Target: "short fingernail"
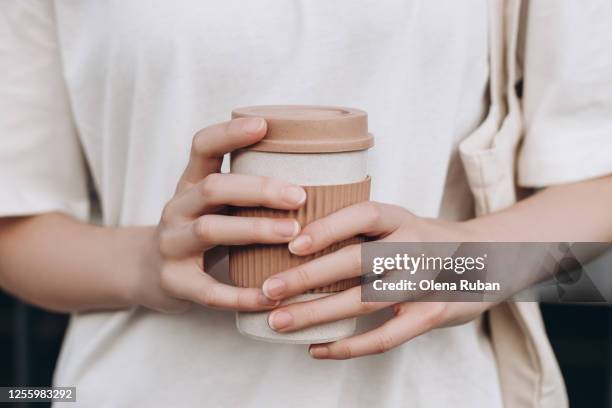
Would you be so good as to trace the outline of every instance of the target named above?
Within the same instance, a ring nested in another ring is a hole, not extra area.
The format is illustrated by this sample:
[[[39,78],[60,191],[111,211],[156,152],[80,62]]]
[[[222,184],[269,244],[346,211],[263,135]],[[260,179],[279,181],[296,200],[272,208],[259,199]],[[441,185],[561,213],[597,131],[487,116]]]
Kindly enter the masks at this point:
[[[293,322],[293,317],[290,313],[283,311],[275,311],[269,314],[268,322],[269,326],[274,330],[281,330],[290,326]]]
[[[309,350],[310,355],[314,358],[324,358],[328,357],[329,353],[329,350],[327,346],[311,346]]]
[[[269,298],[262,294],[261,293],[258,297],[258,303],[263,306],[274,306],[281,302],[280,301],[276,300],[269,299]]]
[[[297,204],[301,204],[305,201],[306,197],[306,193],[302,188],[295,186],[288,186],[283,189],[282,194],[283,199],[289,203],[293,205]]]
[[[260,118],[248,118],[243,125],[243,130],[247,133],[254,134],[258,133],[262,130],[265,125],[265,123],[264,119]]]
[[[289,250],[294,253],[298,252],[302,252],[306,250],[311,246],[312,242],[312,240],[310,236],[306,235],[302,235],[293,240],[289,245]]]
[[[273,228],[275,233],[284,237],[293,237],[297,235],[299,231],[300,227],[298,222],[294,220],[280,220],[278,221],[274,221]]]
[[[283,280],[276,278],[272,278],[265,281],[262,287],[262,290],[265,296],[272,298],[282,295],[286,288],[286,284]]]

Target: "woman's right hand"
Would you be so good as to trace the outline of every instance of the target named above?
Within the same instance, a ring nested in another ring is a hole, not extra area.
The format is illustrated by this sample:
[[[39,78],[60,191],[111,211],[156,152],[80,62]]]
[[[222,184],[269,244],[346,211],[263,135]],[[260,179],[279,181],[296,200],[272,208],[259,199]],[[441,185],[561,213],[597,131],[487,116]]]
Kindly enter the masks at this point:
[[[299,224],[293,219],[250,218],[224,215],[225,206],[260,206],[288,210],[300,208],[306,200],[306,193],[302,188],[277,179],[256,176],[219,173],[224,154],[259,141],[266,134],[266,121],[260,118],[241,118],[208,127],[198,132],[193,139],[189,162],[177,185],[175,195],[165,206],[158,225],[149,237],[141,252],[141,259],[135,294],[137,303],[152,309],[165,312],[181,312],[196,304],[214,308],[247,311],[265,310],[273,308],[278,302],[270,300],[264,296],[260,288],[240,288],[220,283],[205,272],[203,252],[220,245],[240,245],[256,243],[287,243],[297,236],[300,230]]]

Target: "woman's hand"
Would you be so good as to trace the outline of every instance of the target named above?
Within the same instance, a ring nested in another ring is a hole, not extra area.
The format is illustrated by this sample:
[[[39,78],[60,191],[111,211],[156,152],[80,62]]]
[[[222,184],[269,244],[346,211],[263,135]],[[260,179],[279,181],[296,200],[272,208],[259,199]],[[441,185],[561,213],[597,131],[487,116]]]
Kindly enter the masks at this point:
[[[271,309],[279,302],[266,298],[259,288],[240,288],[220,283],[205,272],[202,253],[218,245],[239,245],[255,243],[287,243],[299,233],[300,227],[296,220],[240,217],[222,215],[226,206],[261,206],[287,210],[299,208],[305,202],[306,194],[302,188],[276,179],[245,175],[219,173],[224,154],[259,141],[266,133],[266,122],[261,118],[234,119],[199,131],[193,139],[190,160],[177,186],[175,195],[165,206],[159,224],[143,249],[136,296],[138,303],[153,309],[168,312],[184,311],[194,303],[215,308],[248,311]]]
[[[323,345],[311,345],[310,354],[315,358],[344,359],[385,352],[427,331],[440,327],[463,323],[473,319],[493,305],[485,302],[405,302],[399,303],[361,302],[361,287],[358,286],[314,301],[290,304],[279,308],[270,313],[269,326],[279,332],[291,331],[319,324],[367,314],[384,308],[393,307],[394,317],[372,331]],[[477,233],[466,223],[449,222],[417,217],[401,207],[373,202],[364,202],[343,209],[310,224],[288,246],[295,255],[307,255],[321,250],[336,242],[361,234],[390,242],[459,242],[478,241]],[[275,275],[264,281],[263,290],[268,299],[279,300],[347,278],[359,276],[361,272],[361,250],[359,245],[353,245],[300,266]]]

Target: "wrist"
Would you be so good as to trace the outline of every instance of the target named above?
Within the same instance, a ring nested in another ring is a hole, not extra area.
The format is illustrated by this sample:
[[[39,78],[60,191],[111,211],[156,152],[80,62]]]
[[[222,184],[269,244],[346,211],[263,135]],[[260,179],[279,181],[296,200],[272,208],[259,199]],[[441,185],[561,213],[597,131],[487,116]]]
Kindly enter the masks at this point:
[[[488,222],[483,222],[483,218],[478,217],[467,220],[458,222],[458,227],[462,230],[465,237],[464,242],[494,242],[499,240],[499,235],[496,230],[496,226]]]
[[[462,221],[452,221],[429,218],[417,218],[417,222],[413,222],[409,229],[417,235],[411,239],[421,242],[486,242],[492,240],[493,234],[481,223],[477,219],[473,219]]]
[[[111,261],[114,265],[113,272],[113,292],[116,297],[116,301],[123,307],[130,307],[137,306],[142,304],[143,282],[147,273],[150,274],[152,251],[154,241],[155,227],[124,227],[115,229],[112,239],[112,243],[114,247],[113,256],[117,258]]]

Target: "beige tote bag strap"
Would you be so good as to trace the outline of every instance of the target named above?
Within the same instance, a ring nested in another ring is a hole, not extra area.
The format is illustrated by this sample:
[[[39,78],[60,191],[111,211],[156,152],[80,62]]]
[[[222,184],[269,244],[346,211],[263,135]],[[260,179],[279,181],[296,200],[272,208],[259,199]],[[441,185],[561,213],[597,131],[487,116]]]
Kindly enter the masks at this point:
[[[493,308],[489,313],[491,338],[497,361],[504,405],[508,407],[567,407],[568,403],[562,377],[546,335],[538,305],[534,302],[508,302]],[[515,90],[515,85],[520,75],[518,62],[520,25],[527,7],[526,0],[495,0],[490,2],[491,32],[491,91],[492,103],[498,103],[504,107],[499,110],[505,113],[493,138],[489,150],[482,154],[479,162],[481,174],[489,177],[487,181],[494,180],[496,174],[504,173],[504,178],[488,184],[484,182],[482,186],[484,200],[481,204],[482,212],[492,212],[511,205],[515,201],[514,170],[516,150],[522,131],[522,117],[519,99]]]

